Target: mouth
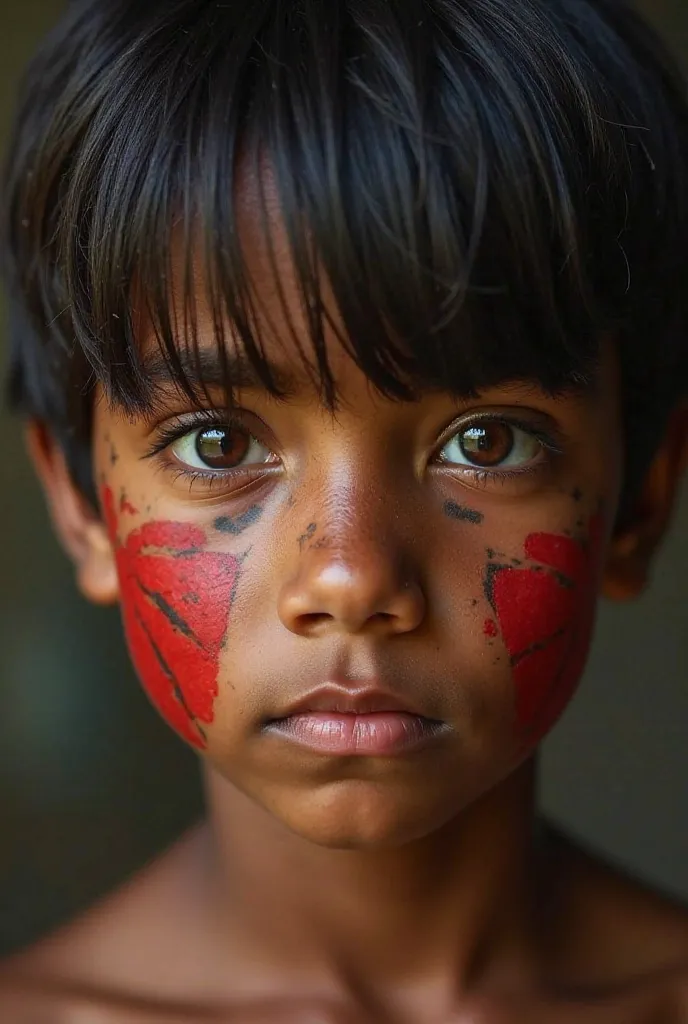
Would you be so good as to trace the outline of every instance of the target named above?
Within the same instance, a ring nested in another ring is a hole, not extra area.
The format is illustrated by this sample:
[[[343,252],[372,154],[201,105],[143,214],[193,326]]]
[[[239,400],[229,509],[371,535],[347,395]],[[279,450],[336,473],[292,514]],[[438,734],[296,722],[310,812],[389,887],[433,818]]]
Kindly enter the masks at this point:
[[[445,733],[448,727],[441,721],[427,717],[404,701],[380,689],[368,687],[355,688],[349,683],[345,686],[329,685],[316,689],[296,702],[281,716],[269,719],[264,726],[264,731],[273,736],[325,755],[383,757],[397,756],[418,749]]]

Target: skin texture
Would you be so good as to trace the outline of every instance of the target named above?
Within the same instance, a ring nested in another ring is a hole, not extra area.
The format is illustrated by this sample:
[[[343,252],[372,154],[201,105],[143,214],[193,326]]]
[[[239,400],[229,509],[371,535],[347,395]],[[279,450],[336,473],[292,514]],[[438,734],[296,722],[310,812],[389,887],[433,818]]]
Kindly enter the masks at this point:
[[[276,367],[297,377],[284,401],[247,386],[235,394],[238,423],[263,446],[248,471],[209,479],[186,475],[177,444],[158,445],[163,428],[201,429],[189,398],[161,380],[155,415],[131,418],[99,398],[94,417],[94,463],[101,508],[90,510],[71,486],[58,450],[37,426],[29,441],[60,535],[74,559],[82,591],[93,601],[119,600],[132,659],[150,699],[173,728],[202,754],[209,819],[118,895],[7,967],[6,999],[46,998],[78,1012],[89,999],[112,1021],[203,1020],[253,1021],[536,1022],[685,1021],[688,926],[684,913],[534,825],[536,749],[576,690],[591,641],[597,599],[604,586],[627,598],[642,587],[650,557],[668,520],[686,447],[683,418],[662,447],[631,531],[614,536],[622,475],[620,399],[613,345],[606,345],[595,386],[584,392],[548,397],[532,382],[507,382],[475,399],[433,392],[412,403],[394,403],[376,394],[330,333],[326,341],[341,401],[336,417],[326,410],[299,365],[286,331],[267,346]],[[373,684],[443,726],[432,743],[394,757],[329,757],[290,743],[265,725],[326,681],[347,694]],[[448,439],[477,416],[510,417],[555,435],[557,452],[535,448],[528,471],[479,472],[446,459]],[[251,182],[243,183],[244,233],[258,293],[273,324],[285,324],[264,243],[256,234]],[[306,336],[279,217],[274,218],[278,270],[293,322]],[[156,352],[150,326],[140,320],[140,345],[146,356]],[[214,346],[209,316],[201,332],[209,352]]]

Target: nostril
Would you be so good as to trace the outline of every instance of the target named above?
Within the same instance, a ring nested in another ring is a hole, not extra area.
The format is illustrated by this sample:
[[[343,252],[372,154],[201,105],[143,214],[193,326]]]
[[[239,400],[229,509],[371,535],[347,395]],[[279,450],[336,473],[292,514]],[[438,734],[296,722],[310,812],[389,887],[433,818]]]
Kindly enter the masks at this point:
[[[309,633],[315,632],[320,627],[331,624],[334,618],[331,614],[322,612],[322,613],[317,612],[315,613],[304,613],[298,616],[298,624],[300,632]]]
[[[358,617],[342,615],[338,616],[325,612],[314,612],[312,613],[303,613],[299,615],[296,623],[298,632],[311,635],[317,634],[320,630],[330,628],[339,620],[347,629],[358,630],[365,625],[374,631],[376,627],[385,630],[398,618],[393,613],[383,612],[376,613],[370,616],[362,616]]]

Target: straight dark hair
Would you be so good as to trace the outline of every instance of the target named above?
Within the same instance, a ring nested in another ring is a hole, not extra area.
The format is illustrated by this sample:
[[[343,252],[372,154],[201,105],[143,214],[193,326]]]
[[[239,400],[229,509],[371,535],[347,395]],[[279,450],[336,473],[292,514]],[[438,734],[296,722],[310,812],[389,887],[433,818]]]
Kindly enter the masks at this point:
[[[648,465],[672,407],[685,398],[688,367],[684,270],[688,239],[688,116],[682,79],[651,29],[621,0],[118,0],[73,2],[28,67],[4,179],[5,271],[12,309],[9,392],[16,408],[49,424],[64,447],[77,483],[92,496],[90,445],[93,392],[99,382],[111,400],[134,413],[155,404],[136,345],[131,290],[146,302],[164,355],[179,385],[194,395],[178,354],[183,346],[197,352],[198,334],[191,257],[200,253],[220,352],[231,329],[266,386],[278,394],[256,321],[257,303],[236,223],[237,167],[244,160],[260,184],[267,163],[274,175],[311,337],[295,339],[327,402],[336,405],[336,388],[326,356],[322,330],[330,317],[318,283],[324,270],[342,320],[341,342],[380,392],[404,400],[430,385],[467,395],[508,379],[532,379],[552,394],[590,382],[605,333],[616,337],[622,373],[629,494]],[[172,227],[182,239],[184,321],[181,329],[170,313]],[[267,233],[266,196],[260,208]]]

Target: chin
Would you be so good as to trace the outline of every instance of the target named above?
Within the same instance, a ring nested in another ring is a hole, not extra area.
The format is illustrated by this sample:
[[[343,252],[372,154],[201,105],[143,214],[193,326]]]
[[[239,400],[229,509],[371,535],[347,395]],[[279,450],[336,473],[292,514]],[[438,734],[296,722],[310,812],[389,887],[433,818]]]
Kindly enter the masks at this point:
[[[315,844],[326,848],[348,850],[371,850],[396,848],[421,839],[441,828],[456,812],[456,808],[441,808],[428,802],[421,805],[401,798],[383,786],[359,781],[331,783],[313,792],[282,797],[270,810],[293,832]]]

